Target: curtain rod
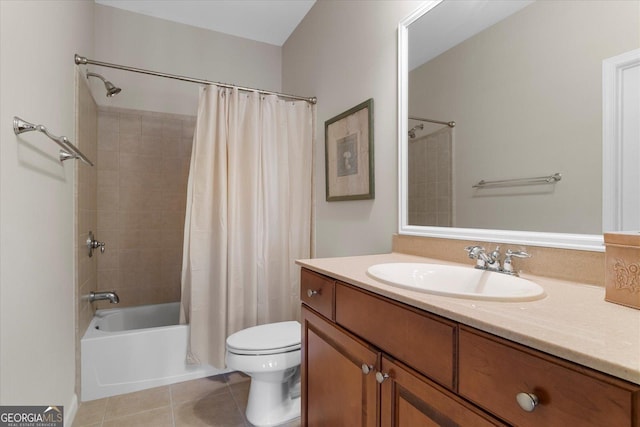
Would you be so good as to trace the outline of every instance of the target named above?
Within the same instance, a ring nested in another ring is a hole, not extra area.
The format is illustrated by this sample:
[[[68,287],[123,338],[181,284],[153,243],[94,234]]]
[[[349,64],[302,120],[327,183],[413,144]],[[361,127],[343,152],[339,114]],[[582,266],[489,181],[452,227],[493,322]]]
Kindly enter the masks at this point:
[[[245,91],[256,91],[262,94],[271,95],[276,95],[280,97],[298,100],[303,100],[312,104],[317,104],[317,97],[305,97],[257,89],[217,82],[177,75],[170,74],[132,67],[109,63],[88,59],[75,53],[74,58],[75,65],[84,65],[88,64],[128,71],[149,75],[173,79],[200,84],[210,84],[233,89],[234,88]]]
[[[435,120],[423,118],[415,117],[409,117],[410,120],[415,120],[440,124],[446,125],[452,128],[456,125],[455,121],[450,121],[448,122]]]

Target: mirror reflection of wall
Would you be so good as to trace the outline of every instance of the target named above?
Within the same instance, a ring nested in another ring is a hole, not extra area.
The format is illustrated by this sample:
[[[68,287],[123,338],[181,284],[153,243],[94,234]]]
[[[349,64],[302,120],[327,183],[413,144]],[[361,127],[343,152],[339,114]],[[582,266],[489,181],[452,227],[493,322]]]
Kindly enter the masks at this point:
[[[416,130],[415,138],[408,138],[408,224],[472,228],[588,234],[602,233],[602,60],[640,47],[640,7],[638,1],[536,1],[409,72],[409,115],[457,122],[453,132],[445,126],[425,126]],[[562,173],[562,181],[552,184],[480,189],[471,188],[479,181],[552,175],[557,172]],[[409,27],[409,45],[419,43],[412,37],[416,25],[427,25],[434,16],[432,10]],[[444,131],[451,135],[448,148],[426,141]],[[420,123],[409,120],[408,130]],[[445,7],[449,1],[445,1],[434,9]]]

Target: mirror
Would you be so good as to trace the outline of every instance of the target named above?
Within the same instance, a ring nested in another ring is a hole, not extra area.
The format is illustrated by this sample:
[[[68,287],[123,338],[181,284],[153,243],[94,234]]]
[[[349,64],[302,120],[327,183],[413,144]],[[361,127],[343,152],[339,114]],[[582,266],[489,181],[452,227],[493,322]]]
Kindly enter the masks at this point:
[[[602,251],[602,178],[602,61],[640,46],[638,2],[580,1],[445,0],[428,2],[399,24],[399,109],[400,233],[426,236]]]

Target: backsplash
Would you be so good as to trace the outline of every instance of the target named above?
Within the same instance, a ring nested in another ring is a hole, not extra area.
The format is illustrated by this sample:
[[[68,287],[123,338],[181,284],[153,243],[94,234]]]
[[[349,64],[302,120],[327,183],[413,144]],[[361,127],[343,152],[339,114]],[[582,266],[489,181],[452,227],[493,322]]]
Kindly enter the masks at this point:
[[[518,250],[524,250],[533,256],[531,258],[514,260],[514,270],[521,270],[525,273],[559,279],[600,286],[604,286],[605,272],[605,256],[604,252],[585,251],[531,246],[524,247],[520,245],[499,244],[503,254],[507,249]],[[467,246],[479,244],[492,251],[498,244],[496,243],[400,235],[394,234],[393,239],[393,251],[465,264],[473,266],[476,262],[468,258],[467,253],[463,250]]]
[[[188,175],[193,135],[196,117],[101,107],[98,113],[98,222],[96,238],[106,243],[106,253],[96,255],[98,259],[98,290],[116,290],[120,298],[119,307],[179,301],[184,221]],[[98,308],[114,308],[105,302],[99,302]]]

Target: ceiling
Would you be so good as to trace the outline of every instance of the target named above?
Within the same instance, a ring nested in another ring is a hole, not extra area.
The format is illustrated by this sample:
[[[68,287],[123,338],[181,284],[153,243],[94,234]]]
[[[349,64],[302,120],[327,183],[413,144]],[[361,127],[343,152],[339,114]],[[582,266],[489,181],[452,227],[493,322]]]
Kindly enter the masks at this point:
[[[282,46],[314,4],[316,0],[95,0],[95,3],[184,24],[207,29],[278,46]]]

